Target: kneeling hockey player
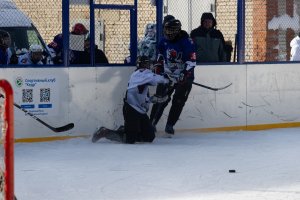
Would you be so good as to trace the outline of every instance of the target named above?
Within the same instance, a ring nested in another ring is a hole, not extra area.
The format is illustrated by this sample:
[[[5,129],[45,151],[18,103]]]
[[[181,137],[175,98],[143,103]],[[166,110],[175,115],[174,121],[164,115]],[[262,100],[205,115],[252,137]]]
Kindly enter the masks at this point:
[[[102,127],[94,133],[92,138],[92,142],[96,142],[103,137],[107,139],[124,143],[134,144],[136,142],[152,142],[155,137],[155,131],[153,127],[147,114],[149,107],[150,103],[161,103],[168,99],[165,97],[149,96],[149,90],[148,86],[154,86],[159,83],[163,83],[167,84],[169,80],[160,75],[154,74],[150,69],[150,59],[146,56],[140,56],[137,61],[137,68],[131,76],[129,80],[123,107],[124,127],[122,126],[117,130],[112,130]]]

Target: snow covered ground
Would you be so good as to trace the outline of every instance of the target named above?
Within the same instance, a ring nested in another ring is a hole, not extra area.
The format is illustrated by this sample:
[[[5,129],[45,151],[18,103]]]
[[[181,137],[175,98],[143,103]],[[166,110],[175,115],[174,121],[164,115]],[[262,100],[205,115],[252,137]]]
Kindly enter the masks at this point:
[[[177,133],[173,139],[158,138],[151,144],[142,144],[130,145],[113,143],[107,140],[101,140],[95,144],[91,143],[89,139],[85,138],[45,143],[16,143],[15,148],[15,193],[19,200],[290,200],[300,199],[300,129],[279,129],[275,130],[251,132],[234,132],[201,134],[197,133]],[[228,173],[229,169],[235,169],[237,173]]]

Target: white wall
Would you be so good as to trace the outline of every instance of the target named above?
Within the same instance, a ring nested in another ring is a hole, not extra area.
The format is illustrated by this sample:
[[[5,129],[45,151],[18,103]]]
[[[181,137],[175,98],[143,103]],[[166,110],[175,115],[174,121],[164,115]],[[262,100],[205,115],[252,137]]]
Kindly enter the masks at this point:
[[[292,122],[300,122],[300,71],[299,64],[267,64],[257,65],[221,65],[197,66],[195,73],[196,77],[195,81],[212,87],[220,87],[232,83],[234,84],[225,90],[215,92],[194,85],[187,103],[178,122],[174,128],[179,129],[197,129],[265,124],[272,124]],[[23,112],[15,107],[15,138],[38,138],[42,137],[87,135],[93,133],[99,125],[111,128],[116,128],[123,123],[122,109],[123,99],[129,77],[134,69],[133,67],[76,67],[68,68],[0,68],[1,77],[9,80],[14,89],[16,104],[22,104],[22,89],[31,88],[25,85],[17,86],[15,79],[22,77],[27,78],[55,78],[55,83],[36,84],[34,89],[51,88],[51,102],[52,108],[45,109],[44,114],[37,116],[53,126],[61,126],[71,122],[76,123],[73,130],[63,133],[54,133],[29,116],[25,116]],[[157,128],[163,130],[168,113],[168,106]]]

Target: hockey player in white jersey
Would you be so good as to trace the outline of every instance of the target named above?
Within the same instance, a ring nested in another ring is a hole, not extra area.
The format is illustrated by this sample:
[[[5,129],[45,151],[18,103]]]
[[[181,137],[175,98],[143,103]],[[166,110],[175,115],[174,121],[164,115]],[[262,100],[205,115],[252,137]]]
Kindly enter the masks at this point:
[[[124,122],[124,127],[122,126],[116,131],[112,130],[102,127],[94,133],[92,140],[93,143],[104,137],[110,140],[126,143],[133,144],[137,142],[152,142],[155,137],[155,132],[153,127],[147,114],[149,107],[150,103],[154,103],[166,101],[168,97],[160,97],[154,96],[150,97],[149,92],[149,86],[154,86],[159,83],[163,83],[167,84],[169,80],[160,75],[154,74],[150,69],[150,59],[146,56],[142,56],[138,58],[137,65],[137,69],[133,73],[130,78],[124,100],[123,110]]]

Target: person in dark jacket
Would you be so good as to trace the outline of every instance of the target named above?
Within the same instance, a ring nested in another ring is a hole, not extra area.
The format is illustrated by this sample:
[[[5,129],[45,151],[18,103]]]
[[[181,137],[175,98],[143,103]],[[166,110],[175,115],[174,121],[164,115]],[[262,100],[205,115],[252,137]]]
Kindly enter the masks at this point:
[[[225,48],[224,50],[225,43],[223,35],[220,31],[215,28],[216,24],[217,24],[215,19],[212,13],[203,13],[201,19],[201,25],[197,28],[193,30],[192,30],[190,35],[196,44],[197,62],[226,62],[226,57]]]
[[[54,38],[52,42],[48,44],[49,49],[52,54],[51,54],[53,58],[53,63],[56,64],[62,64],[63,62],[63,56],[64,58],[63,51],[63,35],[61,34],[57,34]]]
[[[92,63],[90,61],[90,38],[88,33],[84,42],[84,51],[73,51],[73,59],[71,60],[71,64],[88,64]],[[102,50],[98,49],[98,47],[99,46],[95,45],[95,64],[108,64],[109,62],[106,56]]]
[[[10,63],[11,52],[9,48],[11,44],[11,39],[9,33],[5,31],[1,30],[0,31],[0,65],[6,65]]]

